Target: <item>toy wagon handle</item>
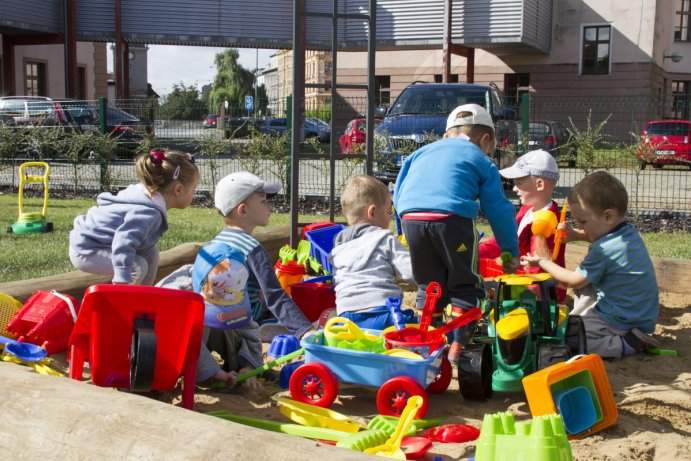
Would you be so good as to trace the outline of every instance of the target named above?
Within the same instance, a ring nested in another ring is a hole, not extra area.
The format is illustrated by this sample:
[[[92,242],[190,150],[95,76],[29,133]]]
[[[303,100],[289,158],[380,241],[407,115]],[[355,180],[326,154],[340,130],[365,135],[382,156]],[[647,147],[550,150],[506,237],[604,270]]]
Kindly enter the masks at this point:
[[[469,323],[476,320],[480,319],[482,316],[482,310],[476,307],[467,311],[461,315],[457,317],[450,322],[445,325],[430,332],[430,336],[431,335],[438,337]]]
[[[438,300],[441,296],[441,286],[436,282],[430,282],[425,291],[426,298],[420,323],[420,331],[426,332],[430,325],[436,306]]]

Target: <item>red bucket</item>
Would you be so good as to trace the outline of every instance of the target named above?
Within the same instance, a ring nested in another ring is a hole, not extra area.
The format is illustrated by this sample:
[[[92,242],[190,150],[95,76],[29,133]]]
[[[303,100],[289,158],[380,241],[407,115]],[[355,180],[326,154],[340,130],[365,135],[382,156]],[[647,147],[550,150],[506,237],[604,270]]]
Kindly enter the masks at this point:
[[[301,283],[295,284],[290,286],[290,293],[292,298],[308,320],[311,322],[317,321],[324,310],[336,307],[335,296],[333,283],[326,283],[332,281],[332,276],[325,276],[311,279]]]

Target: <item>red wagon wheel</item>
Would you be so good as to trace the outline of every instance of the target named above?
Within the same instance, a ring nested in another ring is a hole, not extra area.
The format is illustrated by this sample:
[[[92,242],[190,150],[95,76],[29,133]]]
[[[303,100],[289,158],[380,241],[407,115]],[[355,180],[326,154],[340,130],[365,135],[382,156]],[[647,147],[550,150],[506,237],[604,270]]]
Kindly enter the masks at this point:
[[[452,368],[451,364],[446,355],[442,355],[442,360],[440,366],[439,371],[435,379],[427,388],[427,392],[431,394],[440,394],[446,391],[452,379]]]
[[[414,395],[422,396],[423,404],[419,409],[416,418],[423,418],[426,413],[428,405],[428,400],[426,391],[419,383],[412,378],[405,376],[399,376],[386,381],[379,390],[377,396],[377,407],[381,415],[400,416],[404,409],[409,398]]]
[[[328,367],[321,363],[314,362],[305,364],[297,368],[293,373],[289,382],[289,388],[292,398],[297,401],[326,408],[332,404],[338,395],[338,381],[336,377]]]

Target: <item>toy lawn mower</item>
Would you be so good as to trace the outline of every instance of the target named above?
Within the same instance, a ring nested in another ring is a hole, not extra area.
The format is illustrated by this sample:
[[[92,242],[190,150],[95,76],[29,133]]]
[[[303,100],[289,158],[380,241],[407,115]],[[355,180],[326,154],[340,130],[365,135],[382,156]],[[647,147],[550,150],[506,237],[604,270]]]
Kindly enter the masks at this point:
[[[501,275],[492,281],[485,283],[493,295],[488,303],[489,311],[485,313],[485,323],[478,328],[472,342],[462,350],[458,365],[458,377],[461,394],[468,400],[484,400],[491,396],[492,391],[522,391],[522,378],[552,364],[568,360],[571,356],[586,353],[585,332],[580,316],[568,316],[566,305],[558,305],[556,301],[556,281],[548,274]],[[539,297],[529,289],[527,285],[536,285]]]
[[[50,173],[50,166],[44,162],[26,162],[19,166],[19,174],[20,180],[18,194],[18,206],[19,210],[17,222],[7,228],[7,233],[23,234],[43,232],[51,232],[53,229],[53,223],[47,222],[48,192],[48,177]],[[27,183],[42,183],[44,192],[42,208],[41,212],[24,212],[23,205],[23,196],[24,188]],[[27,171],[28,168],[43,168],[43,175],[30,175]]]

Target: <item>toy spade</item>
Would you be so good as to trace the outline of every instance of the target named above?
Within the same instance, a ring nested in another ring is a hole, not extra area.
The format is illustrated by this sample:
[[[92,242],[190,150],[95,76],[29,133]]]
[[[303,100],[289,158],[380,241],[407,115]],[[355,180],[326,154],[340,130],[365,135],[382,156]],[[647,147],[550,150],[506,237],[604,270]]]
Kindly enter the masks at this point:
[[[403,437],[408,428],[413,421],[418,410],[423,405],[423,398],[415,394],[409,398],[403,411],[396,430],[390,439],[387,440],[384,444],[364,450],[364,453],[390,457],[398,459],[406,459],[406,455],[400,448]]]
[[[440,285],[436,282],[431,282],[427,287],[425,291],[426,296],[420,323],[420,331],[427,332],[428,329],[431,323],[432,318],[435,311],[437,302],[441,295],[441,290]]]

